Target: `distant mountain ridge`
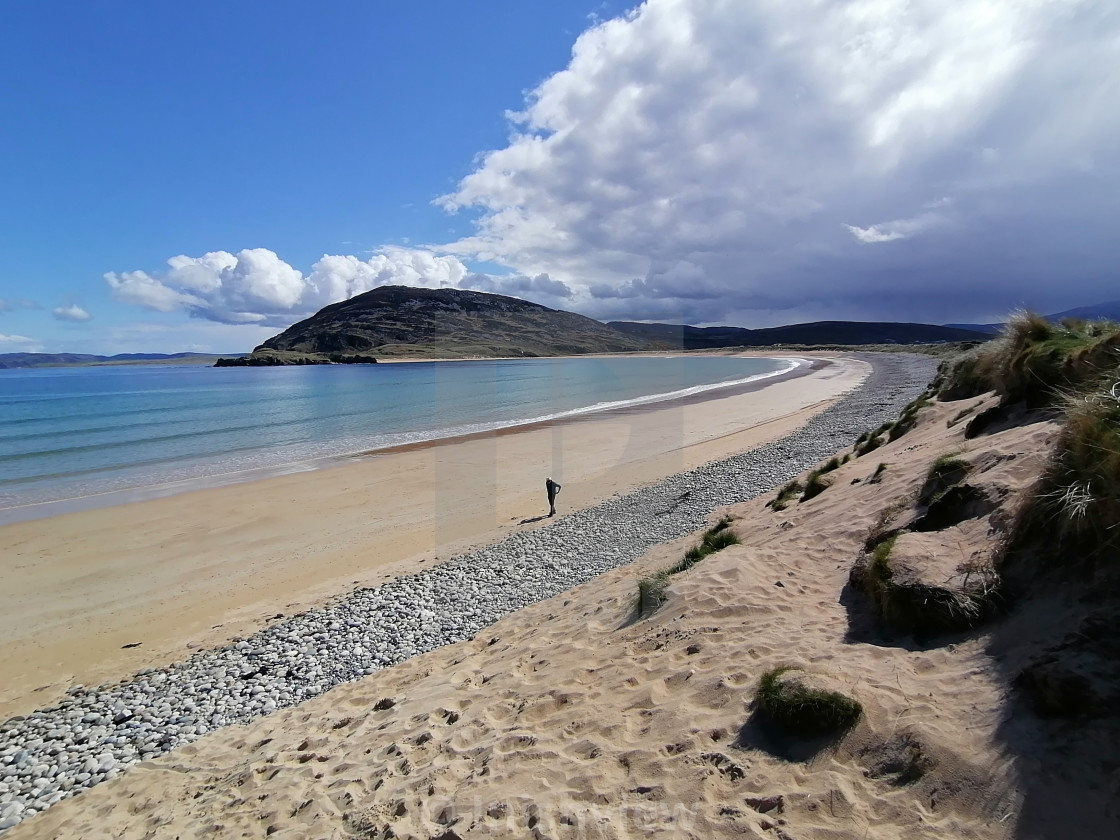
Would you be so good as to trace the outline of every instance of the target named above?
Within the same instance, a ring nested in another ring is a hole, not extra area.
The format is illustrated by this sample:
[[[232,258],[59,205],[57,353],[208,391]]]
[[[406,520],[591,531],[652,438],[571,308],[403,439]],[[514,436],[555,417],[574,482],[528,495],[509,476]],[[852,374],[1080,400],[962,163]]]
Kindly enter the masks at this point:
[[[218,354],[208,353],[182,352],[171,354],[147,353],[126,353],[109,356],[90,354],[58,353],[16,353],[0,354],[0,369],[18,369],[55,366],[170,361],[197,359],[200,361],[214,359]]]
[[[756,330],[738,327],[701,327],[616,321],[605,324],[580,315],[505,296],[464,290],[385,286],[329,306],[259,345],[246,360],[223,361],[219,364],[244,366],[376,361],[375,357],[528,357],[653,350],[706,349],[783,344],[902,344],[986,340],[985,334],[931,325],[869,322],[822,322]]]
[[[1090,321],[1095,320],[1106,320],[1120,323],[1120,299],[1086,306],[1079,307],[1044,316],[1048,320],[1056,322],[1066,318],[1072,318]],[[994,334],[1000,332],[1003,326],[1002,322],[992,324],[949,324],[944,326],[954,328],[967,329]]]
[[[825,321],[759,329],[728,326],[713,327],[620,321],[603,323],[581,315],[506,296],[465,290],[385,286],[328,306],[264,342],[251,353],[221,360],[223,366],[370,362],[390,358],[526,357],[662,350],[682,350],[789,345],[831,345],[907,344],[986,341],[1001,329],[1002,324],[931,324],[888,322]],[[149,363],[218,359],[216,354],[188,353],[133,353],[108,356],[68,353],[0,353],[0,369],[69,365]],[[1120,320],[1119,300],[1071,309],[1045,317],[1055,321],[1065,318]]]
[[[651,341],[685,349],[711,349],[736,346],[757,347],[785,344],[811,345],[822,344],[864,345],[869,344],[907,344],[988,340],[990,336],[977,331],[915,323],[827,321],[759,329],[735,327],[697,327],[681,325],[611,321],[608,326]]]

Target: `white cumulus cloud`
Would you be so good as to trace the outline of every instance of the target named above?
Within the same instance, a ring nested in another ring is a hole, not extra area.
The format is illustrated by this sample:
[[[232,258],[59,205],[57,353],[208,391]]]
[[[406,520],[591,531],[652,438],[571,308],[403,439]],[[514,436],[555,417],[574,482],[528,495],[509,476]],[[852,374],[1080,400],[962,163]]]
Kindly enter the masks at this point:
[[[89,312],[76,304],[66,306],[62,306],[52,309],[52,314],[54,318],[61,321],[78,322],[82,322],[90,320],[92,316]]]
[[[0,333],[0,351],[5,352],[40,352],[42,348],[41,344],[36,340],[26,336],[14,334],[6,334]]]
[[[591,25],[574,43],[570,62],[512,106],[508,143],[480,154],[473,170],[436,204],[474,224],[473,235],[425,248],[387,246],[372,257],[326,255],[304,272],[264,248],[173,257],[164,272],[128,271],[105,275],[115,296],[123,301],[225,323],[283,327],[332,302],[390,283],[479,289],[517,295],[598,317],[762,326],[826,318],[959,321],[1025,304],[1052,311],[1115,297],[1113,276],[1120,252],[1114,225],[1120,211],[1120,18],[1114,0],[647,0],[625,16]],[[509,274],[479,274],[469,268],[478,260],[507,267]]]
[[[928,213],[909,219],[901,219],[872,225],[863,228],[848,224],[843,225],[860,243],[871,244],[894,241],[912,236],[935,226],[942,221],[942,217]]]
[[[304,274],[270,250],[261,248],[243,250],[235,254],[219,250],[196,257],[181,255],[168,259],[168,270],[151,274],[143,271],[111,272],[104,277],[116,299],[160,312],[184,311],[195,317],[226,324],[249,324],[282,328],[328,305],[387,284],[434,288],[452,287],[548,299],[569,297],[567,286],[542,274],[532,278],[520,275],[493,275],[473,273],[457,257],[425,250],[388,246],[366,260],[350,255],[324,255]]]
[[[509,144],[481,155],[480,164],[439,205],[477,214],[475,234],[445,245],[447,253],[504,263],[529,278],[544,273],[572,289],[571,304],[589,314],[626,317],[672,315],[708,322],[782,322],[823,313],[836,317],[902,316],[934,320],[1002,306],[1024,293],[1103,295],[1120,250],[1112,225],[1120,210],[1120,108],[1120,17],[1108,0],[757,0],[648,0],[629,15],[594,26],[577,39],[569,65],[540,84],[512,118]],[[1077,260],[1069,260],[1068,229],[1077,229]],[[894,219],[863,226],[853,220]],[[889,241],[892,248],[862,248]]]

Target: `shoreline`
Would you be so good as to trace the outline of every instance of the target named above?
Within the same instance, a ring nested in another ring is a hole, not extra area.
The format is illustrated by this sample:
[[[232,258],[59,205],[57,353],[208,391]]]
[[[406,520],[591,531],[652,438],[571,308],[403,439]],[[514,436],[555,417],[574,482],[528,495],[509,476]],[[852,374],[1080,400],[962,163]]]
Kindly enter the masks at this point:
[[[720,386],[689,395],[635,403],[592,411],[567,414],[552,419],[528,421],[508,426],[445,437],[394,445],[344,456],[337,456],[337,461],[345,462],[354,459],[422,450],[431,447],[493,437],[500,437],[549,428],[562,424],[592,421],[609,415],[624,416],[670,408],[702,404],[713,399],[741,396],[758,392],[772,384],[791,380],[823,369],[836,362],[829,359],[796,359],[802,363],[792,369],[758,377],[747,382]]]
[[[641,411],[705,401],[716,396],[752,393],[770,384],[805,375],[827,364],[826,360],[794,356],[781,356],[747,351],[733,354],[709,354],[765,358],[794,363],[789,369],[755,375],[746,380],[700,386],[689,389],[692,393],[677,396],[675,392],[639,397],[620,405],[588,406],[539,419],[529,418],[475,431],[439,435],[440,430],[431,430],[434,436],[414,441],[304,459],[267,466],[201,475],[170,481],[91,493],[59,499],[0,507],[0,527],[21,522],[44,519],[70,513],[169,497],[194,491],[245,484],[276,477],[328,469],[361,458],[448,444],[490,436],[512,434],[611,414]],[[393,363],[424,363],[430,361],[502,361],[498,359],[451,359],[442,360],[399,359]],[[588,358],[614,358],[621,354],[599,355]],[[679,354],[659,353],[653,355],[671,358]]]
[[[0,753],[22,750],[9,825],[34,817],[19,836],[60,836],[49,827],[61,819],[73,833],[136,837],[190,832],[186,823],[168,824],[160,817],[179,802],[189,822],[202,792],[177,792],[200,750],[266,746],[282,737],[294,772],[280,777],[293,803],[280,808],[294,819],[314,800],[328,809],[310,811],[293,824],[256,793],[275,757],[236,766],[223,757],[201,769],[218,783],[223,825],[242,803],[252,831],[307,830],[307,819],[354,822],[350,796],[308,799],[291,786],[327,777],[322,791],[353,790],[352,776],[335,776],[381,758],[385,739],[392,738],[385,773],[376,772],[377,787],[417,765],[424,776],[413,780],[432,797],[423,755],[475,756],[463,738],[483,737],[494,743],[495,795],[509,797],[501,755],[521,756],[539,771],[541,750],[531,746],[551,732],[576,748],[578,762],[560,765],[585,772],[590,731],[569,719],[586,711],[569,700],[610,697],[609,713],[628,717],[608,724],[619,750],[629,750],[667,694],[690,685],[720,720],[691,729],[709,753],[688,758],[711,762],[713,743],[728,739],[728,712],[738,726],[743,710],[727,692],[748,682],[738,670],[788,644],[790,632],[819,626],[817,613],[801,612],[775,636],[733,627],[789,612],[784,602],[823,578],[841,578],[833,542],[760,513],[765,493],[850,443],[868,426],[891,418],[925,387],[933,373],[931,360],[896,354],[875,358],[870,377],[786,434],[557,518],[545,529],[517,529],[498,542],[381,585],[354,589],[316,609],[288,617],[234,643],[204,650],[110,686],[70,689],[61,703],[0,727]],[[792,562],[801,564],[807,550],[822,555],[811,574],[799,581],[784,562],[785,589],[772,589],[773,569],[739,569],[730,575],[718,568],[687,611],[694,619],[683,634],[677,609],[663,611],[661,625],[625,619],[636,573],[673,560],[728,506],[741,517],[740,533],[753,534],[762,555],[746,554],[749,563],[772,563],[773,541],[808,540]],[[302,765],[333,760],[319,732],[329,724],[333,737],[356,743],[356,762]],[[664,708],[671,731],[656,733],[651,743],[687,749],[678,713]],[[128,799],[128,813],[105,825],[101,806]],[[378,734],[401,715],[416,726],[407,736]],[[751,586],[761,594],[746,609],[719,592],[740,594]],[[718,649],[725,630],[732,630],[739,647],[730,659]],[[697,671],[680,669],[711,660],[718,670],[688,683]],[[227,790],[230,779],[251,782],[252,798]],[[817,605],[843,616],[832,591]],[[541,644],[527,644],[518,630],[549,635]],[[484,650],[492,662],[463,661],[475,650]],[[54,804],[94,786],[77,804]],[[632,768],[621,753],[603,766]],[[129,784],[154,782],[139,798]],[[668,655],[675,674],[654,666]],[[606,670],[596,667],[604,654],[616,661]],[[875,511],[862,504],[858,514],[868,521]],[[840,528],[853,541],[864,530]],[[437,736],[436,753],[423,746]],[[552,728],[552,711],[564,718]]]
[[[0,667],[0,718],[48,705],[74,683],[93,684],[177,661],[196,649],[217,647],[266,625],[277,616],[301,612],[357,586],[374,585],[546,521],[538,485],[550,473],[566,485],[560,499],[562,513],[584,509],[612,496],[783,436],[866,378],[868,363],[828,356],[835,364],[780,381],[766,380],[743,393],[707,392],[702,399],[658,404],[632,412],[606,412],[509,432],[350,459],[329,468],[0,526],[0,549],[11,585],[0,596],[0,639],[8,653]]]

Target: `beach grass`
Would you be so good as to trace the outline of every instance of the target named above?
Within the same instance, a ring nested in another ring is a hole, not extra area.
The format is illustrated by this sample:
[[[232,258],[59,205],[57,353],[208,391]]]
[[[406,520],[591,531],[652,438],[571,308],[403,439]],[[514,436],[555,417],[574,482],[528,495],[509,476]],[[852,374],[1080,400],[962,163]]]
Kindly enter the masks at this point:
[[[638,590],[635,608],[639,615],[644,616],[656,611],[665,601],[668,575],[661,573],[641,577],[638,582]]]
[[[639,579],[635,607],[638,614],[644,616],[656,610],[665,601],[669,578],[690,569],[706,557],[732,545],[740,543],[740,538],[729,528],[734,518],[725,516],[703,533],[699,544],[688,549],[680,560],[674,565]]]
[[[790,667],[779,667],[766,672],[760,681],[756,696],[759,707],[774,722],[791,734],[803,737],[817,737],[848,730],[858,722],[863,712],[862,705],[856,700],[838,692],[814,688],[806,685],[799,679],[786,677],[790,672],[798,670]]]
[[[822,477],[828,473],[838,469],[843,463],[838,456],[833,456],[821,466],[815,469],[809,473],[802,489],[802,494],[799,501],[804,502],[818,495],[832,485]]]
[[[795,479],[782,487],[779,491],[775,498],[767,502],[767,506],[776,511],[780,511],[785,509],[790,501],[799,495],[803,491],[804,486],[800,481]]]

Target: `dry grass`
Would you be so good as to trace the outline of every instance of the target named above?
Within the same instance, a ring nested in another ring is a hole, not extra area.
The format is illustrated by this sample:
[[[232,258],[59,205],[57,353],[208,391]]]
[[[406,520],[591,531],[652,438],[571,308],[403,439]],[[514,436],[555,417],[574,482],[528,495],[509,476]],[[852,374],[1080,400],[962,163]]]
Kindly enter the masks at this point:
[[[1116,383],[1081,396],[1072,396],[1067,400],[1065,421],[1059,441],[1034,503],[1026,510],[1019,526],[1027,533],[1048,534],[1078,559],[1115,561],[1120,555],[1120,371]]]
[[[1059,405],[1069,392],[1079,390],[1079,385],[1094,379],[1114,366],[1117,352],[1120,348],[1120,326],[1106,322],[1069,321],[1058,326],[1033,313],[1019,311],[1010,316],[1000,337],[944,364],[935,382],[939,396],[946,400],[963,399],[994,390],[1005,404],[1023,402],[1031,408]]]
[[[660,573],[639,579],[637,597],[635,609],[640,616],[645,616],[657,610],[666,601],[667,575]]]
[[[938,394],[945,399],[959,399],[994,390],[1001,397],[1001,405],[1021,404],[1029,409],[1043,408],[1059,413],[1063,427],[1049,466],[1033,500],[1025,505],[1008,546],[1018,552],[1046,545],[1052,564],[1120,557],[1120,325],[1103,321],[1087,322],[1074,319],[1055,324],[1029,312],[1013,313],[999,339],[977,348],[943,367],[938,378]]]

